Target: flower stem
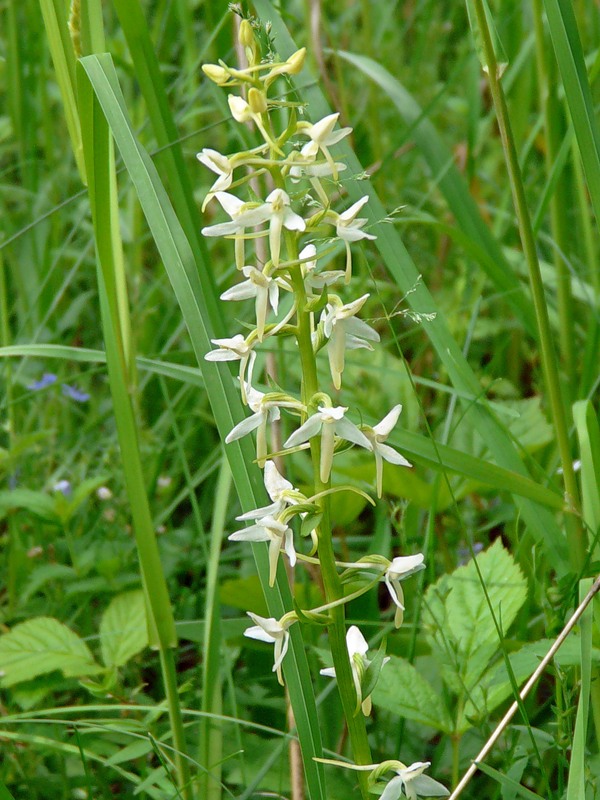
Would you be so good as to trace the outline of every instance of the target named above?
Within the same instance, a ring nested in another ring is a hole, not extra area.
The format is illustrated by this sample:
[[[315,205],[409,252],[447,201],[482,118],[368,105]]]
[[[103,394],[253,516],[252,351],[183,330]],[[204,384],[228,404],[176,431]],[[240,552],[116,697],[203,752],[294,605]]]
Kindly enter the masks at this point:
[[[329,639],[341,700],[356,764],[369,764],[372,760],[366,732],[365,718],[361,713],[355,714],[357,699],[346,642],[345,608],[343,604],[333,606],[330,611]],[[310,315],[306,310],[306,294],[300,266],[289,268],[296,299],[297,311],[297,339],[302,369],[302,399],[306,406],[319,390],[315,356],[311,338]],[[333,603],[343,598],[343,589],[337,572],[331,532],[329,495],[325,494],[318,500],[323,515],[317,530],[319,555],[323,584],[327,603]],[[329,488],[329,482],[323,482],[320,477],[320,437],[315,437],[310,441],[314,475],[314,493],[318,494]],[[298,260],[296,238],[286,231],[286,241],[289,261]],[[368,798],[368,775],[359,772],[359,782],[363,798]]]

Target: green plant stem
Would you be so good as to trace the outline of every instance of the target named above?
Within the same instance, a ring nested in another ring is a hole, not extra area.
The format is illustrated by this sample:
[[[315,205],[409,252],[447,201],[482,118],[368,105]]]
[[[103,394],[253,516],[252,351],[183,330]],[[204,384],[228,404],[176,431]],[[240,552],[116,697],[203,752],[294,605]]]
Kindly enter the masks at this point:
[[[552,255],[556,272],[560,350],[562,358],[562,367],[566,376],[564,389],[568,396],[575,388],[574,383],[576,361],[573,310],[570,275],[565,261],[568,243],[568,223],[564,208],[566,189],[564,169],[550,198],[550,216],[553,241]],[[548,51],[543,23],[542,0],[534,0],[533,7],[536,48],[536,57],[539,91],[544,119],[545,137],[545,156],[546,174],[549,180],[559,150],[563,133],[561,129],[562,109],[558,97],[554,62],[548,60]]]
[[[364,717],[361,711],[356,715],[357,699],[346,642],[345,608],[343,604],[330,609],[329,639],[341,700],[355,760],[358,765],[372,763]],[[319,389],[315,356],[311,339],[310,314],[304,310],[306,303],[306,295],[300,267],[292,267],[290,272],[297,303],[297,339],[301,361],[303,378],[302,387],[302,400],[308,406]],[[330,503],[329,496],[325,494],[319,501],[322,513],[322,519],[317,531],[319,559],[327,603],[334,602],[343,597],[343,590],[336,568],[332,538],[329,508]],[[315,436],[311,441],[311,452],[314,474],[315,494],[324,491],[330,487],[320,480],[320,440]],[[289,261],[298,260],[295,236],[286,232]],[[368,798],[368,775],[359,772],[358,778],[363,798]]]
[[[563,473],[566,503],[565,525],[572,569],[577,573],[582,569],[586,555],[586,536],[580,520],[580,507],[579,492],[573,466],[569,441],[567,415],[561,392],[556,358],[533,231],[526,201],[524,187],[505,97],[500,81],[498,67],[482,0],[474,0],[477,22],[480,30],[487,69],[490,89],[498,121],[518,223],[521,240],[529,272],[530,283],[539,335],[542,365],[552,414]]]

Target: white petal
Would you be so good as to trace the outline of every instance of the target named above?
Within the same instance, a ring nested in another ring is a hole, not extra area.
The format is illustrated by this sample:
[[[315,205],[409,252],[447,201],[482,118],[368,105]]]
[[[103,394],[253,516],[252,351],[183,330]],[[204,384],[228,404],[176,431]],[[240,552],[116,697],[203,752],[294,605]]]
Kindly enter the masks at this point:
[[[404,575],[408,576],[421,568],[424,561],[424,555],[421,553],[404,557],[395,557],[388,568],[387,573],[394,578],[397,578]]]
[[[275,640],[283,637],[284,631],[278,620],[271,618],[264,618],[251,612],[247,612],[248,616],[268,635],[271,637],[271,640]]]
[[[226,192],[217,192],[215,196],[223,208],[230,217],[234,217],[240,213],[244,203],[241,199],[234,195]]]
[[[204,356],[205,360],[214,362],[239,360],[240,356],[231,350],[219,349],[217,350],[210,351]]]
[[[365,204],[369,201],[369,196],[365,195],[359,200],[346,210],[339,215],[342,220],[346,222],[350,221],[354,219]]]
[[[220,295],[220,299],[224,301],[236,301],[248,299],[255,297],[257,293],[257,287],[252,281],[248,280],[230,288]]]
[[[358,445],[370,451],[372,448],[371,444],[367,438],[353,423],[346,419],[342,419],[336,425],[336,432],[339,437]]]
[[[270,541],[272,537],[269,534],[267,530],[261,527],[255,525],[233,533],[227,538],[232,541],[246,541],[257,542]]]
[[[268,460],[265,464],[263,478],[265,487],[271,500],[278,501],[283,491],[293,490],[293,486],[291,482],[284,478],[279,472],[275,464],[272,460]]]
[[[410,467],[413,465],[406,460],[403,456],[387,444],[377,443],[374,446],[383,458],[390,463],[403,466]]]
[[[397,423],[399,417],[402,410],[402,404],[397,404],[392,409],[378,424],[373,427],[374,432],[379,436],[383,437],[382,441],[387,438]]]
[[[301,216],[290,209],[287,209],[283,217],[283,223],[285,228],[289,230],[302,231],[306,230],[306,224],[304,220]]]
[[[322,425],[322,420],[319,414],[314,414],[289,437],[284,444],[284,448],[294,447],[302,443],[307,441],[314,436],[317,435]]]
[[[345,127],[329,134],[323,141],[324,144],[328,146],[332,146],[340,141],[351,133],[353,129],[350,127]]]
[[[244,634],[246,637],[261,641],[271,644],[277,640],[264,631],[262,627],[258,626],[254,626],[245,630]]]
[[[403,782],[401,777],[396,777],[391,779],[386,786],[383,793],[381,795],[380,800],[399,800],[404,792],[403,791]]]
[[[242,421],[235,426],[226,437],[225,442],[228,444],[240,438],[257,429],[264,420],[264,414],[261,412],[253,415]]]
[[[346,636],[346,641],[350,658],[355,654],[358,654],[362,656],[366,655],[368,649],[368,645],[363,635],[357,626],[352,625],[348,630]]]
[[[275,516],[281,512],[285,506],[284,502],[279,500],[267,506],[261,507],[244,513],[234,518],[238,521],[242,521],[255,520],[263,518],[267,515],[271,515]]]
[[[325,668],[320,670],[320,675],[334,678],[336,677],[335,668],[331,667],[332,668]]]
[[[323,422],[339,421],[343,419],[345,413],[349,408],[340,406],[331,408],[319,406],[318,409],[318,414]]]
[[[203,236],[208,237],[228,236],[239,232],[240,228],[239,223],[232,221],[230,222],[221,223],[211,226],[202,228],[201,232]]]
[[[328,136],[332,131],[339,117],[339,112],[328,115],[312,125],[306,132],[313,141],[319,141]]]

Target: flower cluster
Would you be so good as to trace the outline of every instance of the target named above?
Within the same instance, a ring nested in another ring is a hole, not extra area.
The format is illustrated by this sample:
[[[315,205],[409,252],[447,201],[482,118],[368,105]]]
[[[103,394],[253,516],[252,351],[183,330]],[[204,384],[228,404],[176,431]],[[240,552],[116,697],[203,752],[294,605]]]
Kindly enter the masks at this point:
[[[227,98],[234,121],[253,124],[263,140],[258,147],[228,155],[207,148],[197,155],[200,162],[217,176],[208,191],[202,207],[228,217],[203,227],[203,235],[233,240],[234,263],[243,280],[221,293],[222,301],[253,301],[255,323],[250,331],[212,340],[215,348],[205,355],[210,362],[238,361],[241,398],[250,413],[233,427],[225,439],[227,444],[254,432],[256,436],[256,461],[263,470],[265,489],[272,503],[237,516],[238,521],[250,524],[228,536],[234,542],[267,542],[269,550],[269,584],[274,585],[280,557],[283,553],[292,567],[303,562],[323,565],[322,544],[332,533],[321,523],[330,492],[350,488],[330,486],[335,454],[356,445],[374,456],[377,496],[383,492],[383,462],[410,468],[408,460],[385,442],[398,422],[402,407],[397,403],[379,423],[368,427],[348,406],[336,404],[330,393],[318,385],[316,359],[325,350],[334,392],[342,391],[347,351],[360,348],[372,349],[380,334],[358,316],[369,300],[368,294],[349,300],[342,296],[353,282],[352,243],[377,238],[367,230],[367,219],[358,216],[369,200],[367,195],[336,210],[327,190],[333,185],[339,195],[338,176],[346,168],[330,151],[351,133],[351,127],[338,128],[339,114],[331,114],[314,122],[298,119],[296,103],[270,99],[269,90],[279,77],[298,74],[306,56],[303,48],[284,61],[263,62],[250,24],[245,19],[240,26],[240,37],[249,65],[238,70],[221,63],[203,66],[206,76],[219,85],[236,91]],[[405,604],[401,581],[423,567],[422,554],[388,559],[375,554],[349,564],[330,562],[338,583],[358,576],[361,587],[350,596],[326,594],[326,603],[319,608],[287,613],[280,621],[247,612],[254,623],[245,636],[274,645],[274,670],[281,684],[291,625],[299,620],[332,623],[331,613],[383,580],[394,603],[396,627],[401,625]],[[386,660],[382,650],[369,659],[367,642],[356,625],[346,632],[346,658],[350,663],[356,714],[371,712],[371,691]],[[280,390],[273,379],[260,382],[257,352],[263,344],[278,336],[293,337],[302,369],[302,384],[295,390]],[[314,470],[314,493],[302,493],[279,472],[279,458],[310,448]],[[336,251],[335,241],[340,243],[344,259],[344,269],[321,269]],[[272,430],[284,420],[294,428],[282,445]],[[311,553],[304,553],[297,544],[298,534],[312,539]],[[398,775],[408,798],[410,783],[408,769]],[[334,652],[334,667],[321,670],[324,676],[340,676]]]

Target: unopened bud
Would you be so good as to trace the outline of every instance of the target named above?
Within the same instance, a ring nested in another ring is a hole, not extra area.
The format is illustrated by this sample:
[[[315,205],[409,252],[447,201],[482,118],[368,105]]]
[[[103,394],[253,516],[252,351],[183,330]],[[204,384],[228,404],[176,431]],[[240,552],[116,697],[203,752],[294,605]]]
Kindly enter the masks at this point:
[[[254,114],[261,114],[267,112],[267,101],[264,93],[253,86],[248,92],[248,103],[251,109]]]
[[[226,84],[230,77],[229,72],[224,68],[218,65],[212,64],[204,64],[202,69],[209,79],[219,85]]]
[[[304,65],[306,54],[306,48],[303,47],[291,55],[286,61],[287,67],[286,73],[296,75],[301,71]]]
[[[254,37],[254,33],[252,29],[251,23],[247,19],[243,19],[240,24],[238,36],[238,39],[241,45],[245,47],[253,47],[255,41]]]

